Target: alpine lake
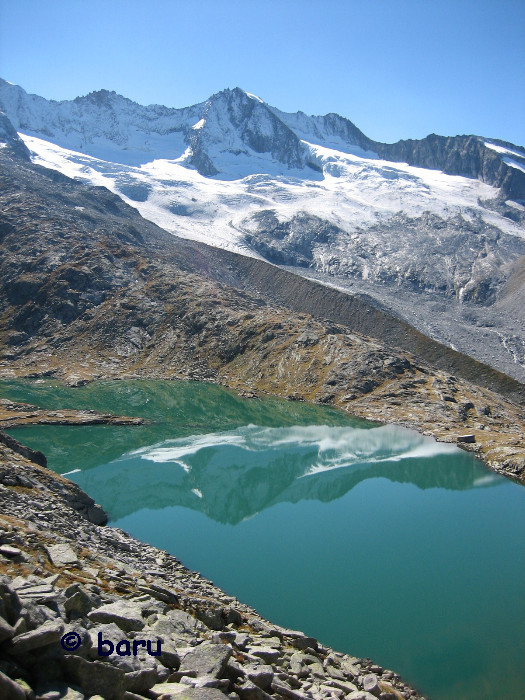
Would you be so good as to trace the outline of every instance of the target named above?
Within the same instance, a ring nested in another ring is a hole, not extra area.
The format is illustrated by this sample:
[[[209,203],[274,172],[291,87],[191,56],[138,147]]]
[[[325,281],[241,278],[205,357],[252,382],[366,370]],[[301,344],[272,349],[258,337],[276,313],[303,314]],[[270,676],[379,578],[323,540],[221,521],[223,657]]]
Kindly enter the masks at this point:
[[[0,396],[50,409],[88,409],[148,419],[143,426],[30,426],[8,430],[15,439],[46,454],[49,468],[75,481],[108,512],[111,524],[168,552],[277,624],[303,631],[339,651],[370,659],[395,671],[433,700],[475,700],[525,697],[525,488],[495,474],[468,453],[402,428],[366,422],[330,408],[270,398],[246,399],[212,384],[163,381],[104,381],[72,389],[50,380],[0,382]]]

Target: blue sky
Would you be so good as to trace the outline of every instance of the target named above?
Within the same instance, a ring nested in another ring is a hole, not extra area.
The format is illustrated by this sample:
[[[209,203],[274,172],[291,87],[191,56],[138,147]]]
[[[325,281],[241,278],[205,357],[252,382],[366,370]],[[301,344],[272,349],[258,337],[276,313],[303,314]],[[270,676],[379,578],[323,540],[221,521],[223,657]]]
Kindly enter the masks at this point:
[[[525,0],[227,0],[0,0],[0,76],[46,98],[69,99],[102,88],[114,90],[143,104],[157,103],[178,107],[200,102],[225,87],[242,87],[282,110],[320,114],[336,112],[349,118],[370,137],[385,141],[422,137],[432,132],[444,134],[474,133],[525,145]]]

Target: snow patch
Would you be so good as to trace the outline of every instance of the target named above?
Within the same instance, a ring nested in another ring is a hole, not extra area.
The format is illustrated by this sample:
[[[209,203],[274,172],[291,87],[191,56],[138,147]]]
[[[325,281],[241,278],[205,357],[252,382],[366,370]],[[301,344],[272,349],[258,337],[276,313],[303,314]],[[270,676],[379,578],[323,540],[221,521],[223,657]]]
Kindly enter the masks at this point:
[[[525,173],[525,162],[523,163],[519,163],[516,161],[508,157],[503,157],[503,161],[508,165]]]
[[[205,120],[206,119],[202,118],[195,124],[191,127],[191,129],[197,131],[202,129],[205,124]]]
[[[505,147],[485,141],[484,144],[486,147],[497,152],[501,154],[513,155],[518,157],[525,158],[525,151],[519,151],[514,149],[510,149],[507,147]]]
[[[264,102],[261,98],[254,94],[248,92],[244,93],[250,98],[254,100],[260,102],[258,103],[264,104]]]

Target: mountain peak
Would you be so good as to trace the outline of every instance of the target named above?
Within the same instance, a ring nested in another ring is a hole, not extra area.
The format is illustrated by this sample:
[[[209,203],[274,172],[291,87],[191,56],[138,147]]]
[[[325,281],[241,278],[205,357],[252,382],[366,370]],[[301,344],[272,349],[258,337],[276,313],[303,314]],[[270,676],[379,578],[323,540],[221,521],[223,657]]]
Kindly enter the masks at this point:
[[[285,113],[269,105],[256,95],[236,86],[213,94],[207,101],[182,109],[153,105],[143,106],[113,91],[100,89],[71,101],[53,101],[27,93],[20,87],[0,78],[0,110],[4,111],[16,130],[26,135],[49,140],[61,147],[106,160],[133,165],[142,165],[156,159],[169,159],[195,168],[203,175],[235,180],[252,174],[284,175],[290,169],[317,180],[312,170],[318,170],[319,148],[368,159],[382,159],[479,179],[493,186],[502,188],[502,194],[516,200],[525,200],[525,149],[492,139],[484,139],[475,136],[445,137],[432,134],[424,139],[400,141],[395,144],[384,144],[370,140],[349,120],[335,113],[311,117],[303,112]],[[338,168],[329,164],[334,173]]]
[[[264,102],[261,98],[256,95],[245,90],[237,86],[233,88],[226,88],[214,94],[210,99],[221,97],[228,99],[235,99],[233,98],[242,99],[248,99],[264,104]]]

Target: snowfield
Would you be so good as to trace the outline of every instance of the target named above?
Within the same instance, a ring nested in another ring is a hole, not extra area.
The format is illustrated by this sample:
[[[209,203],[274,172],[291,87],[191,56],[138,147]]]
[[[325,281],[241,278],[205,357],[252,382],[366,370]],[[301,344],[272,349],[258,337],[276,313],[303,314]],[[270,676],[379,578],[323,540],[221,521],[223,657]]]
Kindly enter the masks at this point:
[[[141,215],[174,234],[257,257],[244,243],[243,222],[260,209],[273,210],[281,221],[290,220],[301,211],[330,221],[351,236],[361,229],[388,223],[397,214],[416,219],[428,211],[447,220],[461,214],[466,220],[479,215],[487,223],[507,234],[525,239],[525,231],[522,226],[490,209],[479,205],[480,200],[493,200],[498,190],[477,180],[445,174],[441,172],[352,155],[303,141],[323,166],[322,177],[314,171],[283,169],[277,161],[223,152],[221,161],[231,180],[220,176],[206,177],[186,165],[189,156],[186,149],[176,159],[156,159],[138,166],[118,164],[64,148],[45,140],[19,132],[36,163],[98,186],[104,186],[138,209]],[[240,176],[248,164],[256,171],[253,175]]]

